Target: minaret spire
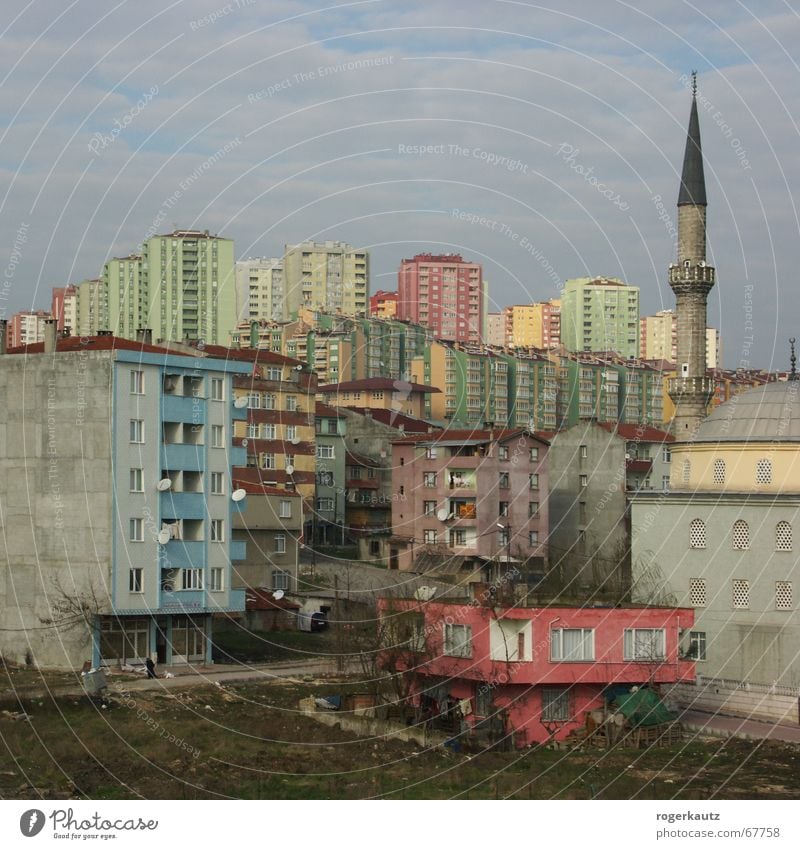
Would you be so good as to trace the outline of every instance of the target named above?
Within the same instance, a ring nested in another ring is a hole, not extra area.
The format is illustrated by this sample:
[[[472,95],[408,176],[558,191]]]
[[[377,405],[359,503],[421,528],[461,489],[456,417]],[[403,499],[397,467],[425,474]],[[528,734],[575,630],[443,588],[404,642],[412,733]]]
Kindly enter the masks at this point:
[[[707,203],[697,103],[697,76],[692,71],[692,99],[678,200],[678,262],[670,266],[669,281],[676,298],[677,326],[677,375],[669,382],[669,394],[675,404],[676,410],[672,425],[674,436],[680,440],[690,440],[707,412],[707,407],[713,392],[713,381],[707,376],[706,351],[707,298],[715,279],[714,269],[706,263],[706,211]]]

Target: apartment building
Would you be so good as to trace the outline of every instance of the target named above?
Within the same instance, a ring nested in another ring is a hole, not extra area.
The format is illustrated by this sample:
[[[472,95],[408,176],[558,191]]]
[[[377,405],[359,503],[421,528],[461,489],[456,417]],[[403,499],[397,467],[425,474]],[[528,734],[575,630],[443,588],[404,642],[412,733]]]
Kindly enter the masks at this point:
[[[618,279],[597,277],[593,278],[577,278],[566,281],[561,301],[561,342],[570,352],[587,352],[612,351],[625,358],[635,358],[639,356],[639,287],[627,285]]]
[[[50,314],[56,321],[57,332],[62,333],[69,329],[71,335],[77,331],[77,287],[73,285],[68,285],[64,287],[54,287],[52,293]]]
[[[503,311],[505,344],[510,347],[548,349],[559,346],[561,341],[561,300],[553,299],[549,301],[524,305],[516,305],[505,307]]]
[[[677,313],[673,310],[661,310],[650,316],[640,318],[640,355],[642,359],[653,360],[665,360],[674,364],[677,360]],[[716,369],[721,367],[720,332],[713,328],[706,328],[706,361],[708,369]]]
[[[317,401],[315,408],[316,436],[316,488],[311,530],[309,537],[316,545],[343,545],[346,540],[345,497],[347,491],[345,478],[347,470],[345,440],[347,417],[334,408]]]
[[[354,406],[372,409],[383,409],[417,418],[422,418],[428,404],[426,399],[432,394],[441,393],[440,389],[407,381],[376,377],[366,379],[319,386],[317,391],[323,402],[331,406]]]
[[[244,611],[244,594],[232,587],[231,563],[244,558],[245,544],[232,539],[231,517],[247,503],[232,487],[232,466],[244,462],[244,451],[231,440],[235,420],[247,413],[233,405],[233,378],[249,370],[246,365],[210,357],[177,354],[165,348],[106,336],[57,338],[54,320],[43,342],[0,357],[0,375],[8,399],[25,399],[25,403],[6,403],[0,410],[0,429],[5,447],[0,458],[0,498],[5,546],[0,558],[2,621],[0,653],[11,661],[46,667],[77,669],[83,664],[141,663],[152,655],[160,664],[210,663],[213,613]]]
[[[286,245],[283,259],[284,295],[286,304],[284,314],[286,318],[296,316],[301,308],[320,310],[352,316],[367,315],[369,300],[369,252],[339,241],[328,241],[321,243],[307,241],[293,245]]]
[[[235,262],[236,314],[240,322],[282,322],[289,321],[291,317],[284,287],[284,273],[283,258],[250,258]]]
[[[381,318],[392,318],[396,316],[397,310],[398,293],[395,291],[390,291],[378,290],[375,294],[370,297],[370,308],[369,313],[370,317]]]
[[[7,347],[12,348],[44,341],[46,322],[51,319],[51,314],[41,310],[29,310],[15,313],[8,321],[7,328]]]

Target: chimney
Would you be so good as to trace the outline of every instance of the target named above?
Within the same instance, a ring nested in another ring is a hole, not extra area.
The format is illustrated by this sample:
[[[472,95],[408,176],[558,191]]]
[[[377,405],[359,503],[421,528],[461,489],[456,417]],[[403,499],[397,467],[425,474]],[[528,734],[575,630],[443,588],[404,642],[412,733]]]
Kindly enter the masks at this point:
[[[44,320],[44,353],[55,353],[56,349],[57,326],[56,319],[49,318]]]
[[[112,336],[112,331],[108,329],[98,329],[96,335],[100,337]]]
[[[8,323],[6,319],[0,319],[0,355],[6,354],[7,350],[7,325]]]
[[[149,328],[141,327],[137,329],[137,341],[144,344],[152,344],[152,330]]]
[[[64,338],[69,338],[71,335],[71,327],[69,326],[64,326],[61,333],[61,337]]]

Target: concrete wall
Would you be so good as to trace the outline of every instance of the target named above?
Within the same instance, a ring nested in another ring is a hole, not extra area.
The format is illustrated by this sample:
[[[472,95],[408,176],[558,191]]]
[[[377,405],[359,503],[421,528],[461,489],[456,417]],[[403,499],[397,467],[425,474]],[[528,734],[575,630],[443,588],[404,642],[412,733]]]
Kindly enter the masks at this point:
[[[789,694],[788,689],[737,685],[733,682],[701,678],[694,684],[683,683],[674,685],[664,691],[666,698],[675,702],[681,707],[686,709],[744,717],[750,719],[789,723],[800,723],[800,691],[794,687],[794,694]]]
[[[0,357],[0,454],[0,619],[5,630],[0,631],[0,653],[11,662],[24,663],[27,658],[40,667],[78,667],[92,655],[89,630],[79,618],[73,628],[51,629],[45,620],[66,616],[59,610],[69,598],[84,598],[92,605],[91,592],[104,607],[109,603],[112,532],[111,491],[111,352]]]

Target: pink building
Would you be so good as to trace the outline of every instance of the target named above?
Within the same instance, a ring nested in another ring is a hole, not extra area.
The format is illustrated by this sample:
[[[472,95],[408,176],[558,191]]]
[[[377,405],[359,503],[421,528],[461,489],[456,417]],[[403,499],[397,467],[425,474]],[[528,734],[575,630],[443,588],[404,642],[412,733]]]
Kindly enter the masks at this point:
[[[379,599],[379,617],[387,635],[404,630],[408,633],[403,652],[398,651],[399,638],[382,656],[382,665],[405,675],[410,700],[418,705],[423,701],[437,716],[437,711],[458,704],[459,714],[476,735],[493,726],[495,736],[511,735],[517,747],[562,738],[585,724],[587,712],[604,706],[603,692],[611,685],[669,684],[695,680],[695,662],[682,657],[679,646],[685,631],[687,638],[695,617],[693,609],[642,607],[535,607],[499,606],[493,592],[505,593],[503,588],[474,585],[472,599],[422,602],[412,599]]]
[[[465,577],[475,573],[489,579],[513,568],[523,573],[543,573],[548,561],[548,442],[522,430],[447,430],[431,434],[417,434],[393,442],[393,483],[396,497],[392,506],[392,538],[390,544],[390,568],[420,572],[435,572]]]
[[[7,345],[8,349],[44,341],[45,321],[52,318],[48,312],[40,310],[29,310],[16,313],[8,320],[7,339]]]
[[[388,291],[380,290],[370,297],[370,316],[384,318],[394,318],[397,314],[398,293],[395,291]]]
[[[397,318],[428,326],[436,339],[479,344],[484,341],[484,328],[483,323],[485,292],[481,265],[464,261],[460,255],[442,255],[420,254],[411,259],[403,259],[398,273],[398,287]]]
[[[77,334],[77,287],[72,284],[65,287],[54,287],[52,291],[51,312],[52,317],[56,319],[58,332],[64,331],[65,327],[69,327],[72,334]]]

